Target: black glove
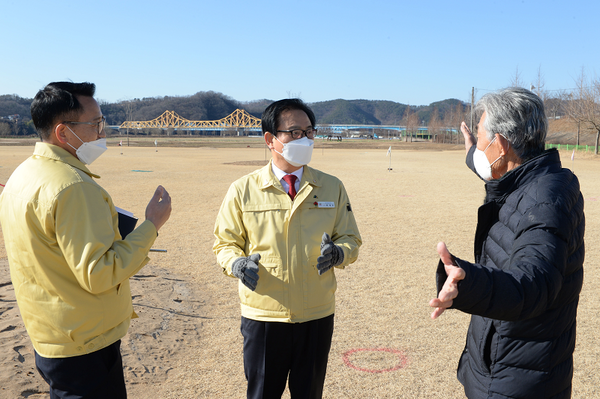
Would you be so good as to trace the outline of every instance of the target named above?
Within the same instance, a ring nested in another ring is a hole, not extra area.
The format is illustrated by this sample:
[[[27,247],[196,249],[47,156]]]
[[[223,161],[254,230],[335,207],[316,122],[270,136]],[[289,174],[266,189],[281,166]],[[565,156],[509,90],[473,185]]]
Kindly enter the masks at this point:
[[[345,256],[341,247],[334,244],[328,234],[324,233],[322,237],[321,250],[321,255],[317,259],[317,268],[320,276],[321,275],[333,267],[342,264]]]
[[[258,272],[259,270],[258,263],[261,257],[260,254],[254,254],[248,257],[240,257],[235,260],[232,264],[232,274],[241,280],[243,284],[251,290],[254,291],[256,288],[259,277]]]

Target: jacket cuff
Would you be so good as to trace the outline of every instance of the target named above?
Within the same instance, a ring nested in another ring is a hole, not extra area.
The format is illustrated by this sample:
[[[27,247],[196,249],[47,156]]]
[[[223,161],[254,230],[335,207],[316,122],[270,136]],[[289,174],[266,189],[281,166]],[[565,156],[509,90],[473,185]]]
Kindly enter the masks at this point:
[[[473,273],[472,263],[463,260],[459,258],[453,257],[454,262],[458,265],[457,266],[465,271],[465,278],[459,281],[457,285],[458,293],[456,298],[454,298],[452,308],[462,310],[467,306],[469,306],[469,295],[470,285],[469,278],[472,277]]]
[[[442,289],[445,282],[447,278],[447,276],[444,263],[440,259],[437,267],[435,279],[436,279],[437,294],[439,297],[439,294]]]
[[[446,274],[445,266],[441,259],[440,259],[437,266],[436,275],[436,281],[437,293],[438,297],[448,277],[447,272]],[[457,258],[452,255],[451,254],[452,258],[453,264],[458,265],[455,267],[459,267],[459,261],[462,262]],[[460,289],[461,281],[459,281],[457,285],[458,290],[460,295]],[[454,302],[453,300],[453,304],[449,309],[455,309]]]

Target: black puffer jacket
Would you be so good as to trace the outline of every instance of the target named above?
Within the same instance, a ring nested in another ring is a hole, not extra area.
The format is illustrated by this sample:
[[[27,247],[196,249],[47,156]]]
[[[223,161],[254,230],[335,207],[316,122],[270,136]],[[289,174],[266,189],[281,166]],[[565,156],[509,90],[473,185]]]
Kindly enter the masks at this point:
[[[457,259],[458,265],[466,271],[466,278],[458,284],[458,296],[453,303],[453,308],[472,314],[465,347],[458,366],[458,378],[464,386],[467,398],[570,398],[573,369],[572,355],[575,347],[577,305],[583,281],[584,241],[584,205],[577,177],[567,169],[562,169],[558,151],[549,150],[506,174],[501,179],[486,182],[486,203],[479,208],[475,245],[475,264]],[[446,276],[442,266],[438,271],[438,292]]]

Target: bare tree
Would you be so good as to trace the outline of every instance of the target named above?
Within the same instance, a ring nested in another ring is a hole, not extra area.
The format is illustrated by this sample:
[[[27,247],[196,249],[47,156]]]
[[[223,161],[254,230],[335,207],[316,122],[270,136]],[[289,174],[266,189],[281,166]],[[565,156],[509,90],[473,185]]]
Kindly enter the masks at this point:
[[[590,83],[590,85],[587,90],[584,104],[585,108],[586,122],[588,126],[596,130],[595,150],[595,154],[598,155],[598,149],[600,138],[600,80],[594,78]]]
[[[292,90],[286,90],[287,98],[301,98],[301,92],[297,92],[297,93],[290,91]]]
[[[576,145],[579,145],[580,141],[581,127],[584,121],[583,116],[583,106],[584,96],[583,89],[586,84],[586,79],[585,72],[582,67],[581,75],[577,78],[576,83],[577,88],[575,90],[568,94],[568,99],[566,108],[566,112],[569,119],[573,120],[577,126],[576,141]]]
[[[536,79],[531,85],[530,90],[534,92],[543,102],[548,116],[556,119],[559,112],[564,107],[565,94],[564,90],[555,91],[555,94],[550,94],[550,92],[544,89],[545,85],[544,75],[542,74],[541,65],[538,69]]]
[[[410,142],[412,142],[412,138],[413,130],[417,127],[418,123],[418,117],[416,113],[412,112],[411,107],[410,109],[410,104],[407,104],[406,110],[403,118],[403,122],[406,127],[406,134],[405,141],[408,142],[410,137]]]
[[[432,138],[437,138],[437,136],[440,132],[442,127],[442,122],[439,117],[439,112],[437,107],[435,107],[430,118],[428,125],[428,132]]]
[[[535,82],[531,84],[530,89],[532,91],[545,102],[547,94],[544,89],[545,83],[544,78],[541,70],[541,66],[539,66],[538,69],[536,80]]]
[[[448,134],[450,135],[449,142],[452,143],[454,142],[454,136],[456,136],[456,142],[458,145],[460,138],[458,137],[462,135],[458,134],[460,130],[460,126],[462,121],[467,120],[468,115],[462,102],[458,102],[453,106],[451,106],[449,111],[445,115],[443,120],[443,124],[445,128],[444,141],[442,142],[446,142],[446,137]]]
[[[590,79],[587,78],[583,69],[576,83],[576,89],[569,103],[568,111],[569,117],[575,121],[578,125],[577,142],[579,142],[580,127],[582,126],[590,130],[596,130],[595,150],[595,154],[598,155],[598,147],[600,139],[600,81],[598,78]]]
[[[6,137],[12,135],[13,133],[11,126],[9,122],[0,121],[0,137]]]
[[[450,107],[449,111],[446,112],[443,119],[443,127],[444,133],[442,137],[442,142],[445,143],[446,141],[448,132],[452,127],[456,118],[455,119],[454,112],[455,114],[455,109],[454,107]]]
[[[557,90],[551,95],[547,92],[545,98],[543,98],[545,110],[548,117],[554,119],[558,119],[565,111],[565,109],[569,95],[563,90]]]
[[[519,70],[518,66],[517,65],[514,76],[512,76],[510,82],[510,86],[515,87],[524,87],[524,85],[521,79],[521,73]]]
[[[463,121],[467,120],[468,117],[470,117],[470,107],[465,107],[462,102],[457,104],[455,110],[456,118],[452,127],[453,128],[453,132],[456,131],[456,144],[459,144],[460,138],[463,136],[460,132],[460,126]]]

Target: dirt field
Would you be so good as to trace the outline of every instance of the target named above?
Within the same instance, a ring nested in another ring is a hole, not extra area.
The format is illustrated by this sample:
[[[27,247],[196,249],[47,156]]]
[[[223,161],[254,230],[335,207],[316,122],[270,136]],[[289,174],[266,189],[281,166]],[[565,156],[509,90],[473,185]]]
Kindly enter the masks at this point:
[[[341,178],[348,192],[363,240],[358,261],[337,273],[338,283],[335,329],[324,394],[325,398],[464,398],[462,387],[455,377],[458,358],[463,349],[469,317],[457,311],[448,311],[436,321],[430,320],[428,302],[435,294],[436,243],[444,240],[453,254],[472,261],[476,211],[483,199],[483,183],[464,165],[464,147],[393,143],[390,172],[387,142],[381,147],[363,146],[359,143],[343,147],[317,141],[311,166]],[[158,183],[164,185],[172,196],[173,212],[154,246],[169,252],[151,254],[152,262],[132,279],[133,305],[140,318],[134,321],[121,346],[130,398],[245,398],[237,280],[224,276],[212,252],[214,220],[229,183],[264,164],[270,157],[259,140],[247,139],[247,145],[189,147],[111,147],[90,169],[103,177],[98,181],[111,195],[115,204],[143,218],[145,207]],[[574,398],[600,398],[600,376],[594,371],[599,357],[597,306],[593,302],[600,292],[599,250],[600,216],[600,159],[578,153],[573,164],[570,153],[563,153],[563,167],[573,168],[579,177],[586,202],[586,243],[585,282],[579,305],[577,347],[575,354]],[[46,385],[36,372],[31,347],[16,308],[3,242],[0,246],[0,398],[48,398]],[[33,147],[0,146],[0,183],[4,184],[16,166],[32,153]]]

